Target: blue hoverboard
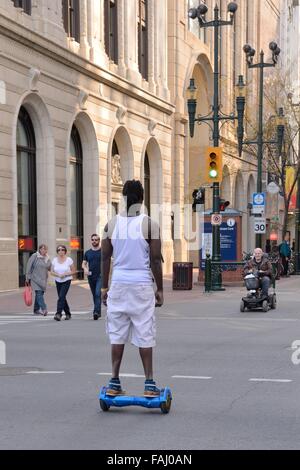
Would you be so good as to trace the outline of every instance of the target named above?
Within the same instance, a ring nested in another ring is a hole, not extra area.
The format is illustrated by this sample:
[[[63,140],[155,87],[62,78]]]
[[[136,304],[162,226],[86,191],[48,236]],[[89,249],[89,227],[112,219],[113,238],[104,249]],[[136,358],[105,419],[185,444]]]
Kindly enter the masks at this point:
[[[114,397],[106,395],[107,386],[102,387],[99,397],[100,406],[103,411],[108,411],[111,406],[119,407],[132,406],[141,406],[147,408],[160,408],[162,413],[165,414],[169,413],[171,406],[172,396],[170,388],[167,387],[162,389],[159,396],[151,398],[139,396],[131,396],[121,395]]]

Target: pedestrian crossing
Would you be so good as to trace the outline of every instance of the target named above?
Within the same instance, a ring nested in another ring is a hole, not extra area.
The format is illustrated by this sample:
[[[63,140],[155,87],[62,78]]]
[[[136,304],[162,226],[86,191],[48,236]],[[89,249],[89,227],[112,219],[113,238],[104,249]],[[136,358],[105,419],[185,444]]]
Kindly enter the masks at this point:
[[[52,312],[48,312],[48,316],[45,317],[41,315],[34,315],[31,313],[21,313],[9,315],[0,315],[0,328],[2,326],[16,324],[24,324],[29,323],[42,322],[53,321],[53,317],[55,313],[54,311]],[[72,312],[72,316],[86,316],[90,314],[90,311],[79,311],[75,312]]]

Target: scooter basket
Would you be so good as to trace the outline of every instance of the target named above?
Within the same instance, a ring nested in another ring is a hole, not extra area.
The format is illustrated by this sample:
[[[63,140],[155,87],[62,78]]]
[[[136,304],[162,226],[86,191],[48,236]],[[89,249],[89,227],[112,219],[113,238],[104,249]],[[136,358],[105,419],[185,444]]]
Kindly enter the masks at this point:
[[[259,279],[255,277],[250,277],[252,278],[245,278],[245,283],[247,290],[257,290],[259,287]]]

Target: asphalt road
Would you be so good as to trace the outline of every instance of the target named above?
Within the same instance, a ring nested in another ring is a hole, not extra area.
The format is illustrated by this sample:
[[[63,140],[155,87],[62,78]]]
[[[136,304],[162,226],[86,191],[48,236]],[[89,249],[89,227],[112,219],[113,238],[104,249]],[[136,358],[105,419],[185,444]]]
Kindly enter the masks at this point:
[[[166,416],[155,410],[132,407],[118,409],[113,407],[106,413],[100,410],[98,399],[99,388],[106,383],[110,375],[110,348],[105,333],[105,317],[95,323],[81,308],[69,322],[54,322],[52,316],[35,318],[28,313],[0,313],[0,340],[6,344],[6,365],[0,366],[0,449],[138,449],[159,450],[168,449],[299,449],[300,387],[300,365],[293,364],[290,358],[298,352],[291,349],[293,341],[300,340],[300,279],[292,278],[280,281],[277,288],[279,308],[275,311],[239,313],[239,305],[243,289],[233,288],[223,293],[204,295],[194,289],[191,293],[169,294],[165,307],[157,310],[158,344],[155,350],[155,378],[160,386],[170,385],[173,393],[171,412]],[[142,394],[143,387],[142,369],[137,350],[128,344],[121,373],[138,375],[121,377],[123,387],[128,393]]]

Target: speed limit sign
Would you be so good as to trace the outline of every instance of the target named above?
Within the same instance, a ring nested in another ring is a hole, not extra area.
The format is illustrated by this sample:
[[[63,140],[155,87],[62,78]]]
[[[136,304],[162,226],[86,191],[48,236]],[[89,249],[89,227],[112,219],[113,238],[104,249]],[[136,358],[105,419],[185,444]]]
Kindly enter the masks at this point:
[[[254,223],[254,232],[257,234],[265,234],[266,232],[266,219],[262,218],[255,218]]]

